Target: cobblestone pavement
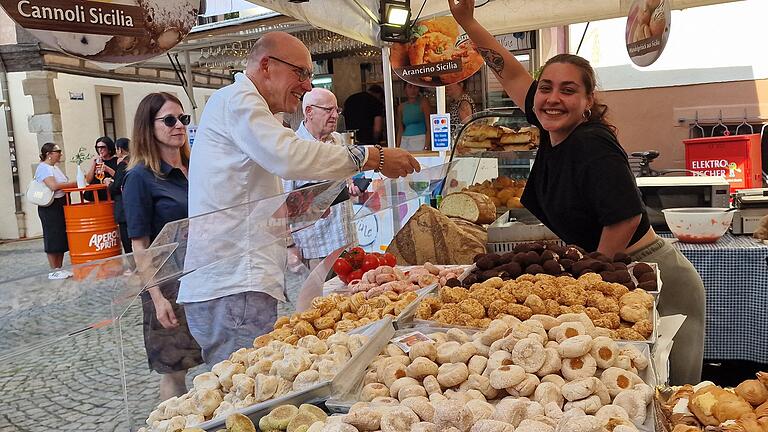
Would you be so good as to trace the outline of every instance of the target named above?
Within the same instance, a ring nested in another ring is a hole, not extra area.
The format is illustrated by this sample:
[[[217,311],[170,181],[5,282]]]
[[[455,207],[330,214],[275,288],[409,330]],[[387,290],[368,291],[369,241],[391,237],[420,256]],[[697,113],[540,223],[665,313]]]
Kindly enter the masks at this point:
[[[113,304],[128,276],[90,287],[86,296],[77,280],[48,281],[46,277],[48,271],[46,258],[42,250],[42,239],[0,244],[0,432],[26,431],[132,431],[140,427],[148,414],[159,401],[157,391],[159,375],[148,370],[143,342],[141,306],[138,301]],[[126,310],[121,319],[98,328],[83,330],[84,326],[109,318],[114,310]],[[188,385],[194,375],[206,370],[203,365],[188,373]],[[291,304],[280,305],[280,315],[292,312]],[[26,352],[9,353],[21,346],[30,347]],[[296,290],[289,289],[289,298],[295,298]],[[288,285],[296,285],[294,280]]]

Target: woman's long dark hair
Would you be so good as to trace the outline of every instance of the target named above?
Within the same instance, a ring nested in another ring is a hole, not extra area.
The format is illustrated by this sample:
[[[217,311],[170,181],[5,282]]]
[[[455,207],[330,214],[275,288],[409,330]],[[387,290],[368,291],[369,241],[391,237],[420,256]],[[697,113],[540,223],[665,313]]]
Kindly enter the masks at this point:
[[[129,164],[129,170],[141,162],[157,176],[162,177],[161,167],[161,158],[154,132],[156,115],[168,101],[178,104],[183,109],[181,101],[175,95],[165,92],[159,92],[150,94],[143,98],[138,107],[134,119],[133,136],[131,142],[131,156]],[[180,149],[182,165],[189,167],[190,149],[188,139],[186,144]]]
[[[593,68],[587,60],[579,56],[571,54],[559,54],[547,60],[541,71],[542,75],[549,65],[558,63],[563,64],[569,64],[578,68],[581,72],[583,84],[587,94],[593,96],[593,105],[590,110],[591,114],[587,120],[599,122],[605,125],[615,134],[617,133],[617,128],[609,122],[607,114],[608,112],[608,106],[599,102],[595,95],[596,85],[596,75]]]

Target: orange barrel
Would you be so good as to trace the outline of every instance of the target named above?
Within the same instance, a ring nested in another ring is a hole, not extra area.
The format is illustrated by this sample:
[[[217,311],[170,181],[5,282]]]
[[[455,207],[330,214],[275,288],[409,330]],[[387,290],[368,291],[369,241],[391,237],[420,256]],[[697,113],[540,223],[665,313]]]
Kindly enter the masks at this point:
[[[114,218],[113,209],[114,205],[106,185],[96,184],[98,185],[89,185],[84,188],[69,188],[63,189],[66,195],[66,204],[63,209],[66,223],[66,231],[69,244],[71,263],[75,265],[120,255],[121,251],[121,246],[118,226]],[[94,201],[86,202],[83,195],[88,191],[92,191]],[[98,190],[107,190],[107,200],[100,200]],[[71,193],[78,193],[81,201],[74,203],[71,199]],[[82,273],[89,273],[91,272],[84,267]]]

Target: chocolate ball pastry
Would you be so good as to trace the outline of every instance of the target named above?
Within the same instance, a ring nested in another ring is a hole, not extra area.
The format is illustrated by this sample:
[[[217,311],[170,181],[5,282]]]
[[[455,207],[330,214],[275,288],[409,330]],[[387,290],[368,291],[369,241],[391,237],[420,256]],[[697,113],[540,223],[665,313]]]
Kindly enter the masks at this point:
[[[553,259],[544,261],[542,265],[544,272],[551,275],[559,275],[563,271],[563,267],[559,263]]]
[[[519,243],[514,246],[513,251],[516,253],[521,253],[530,251],[530,247],[531,247],[530,243]]]
[[[591,264],[591,260],[582,260],[580,261],[574,262],[571,267],[571,272],[574,274],[579,274],[584,271],[589,269],[589,267]]]
[[[637,287],[642,289],[646,291],[656,291],[658,288],[657,282],[654,278],[654,280],[643,282],[640,283]]]
[[[541,257],[537,252],[533,251],[530,251],[525,253],[526,254],[522,257],[523,259],[523,264],[527,266],[529,266],[533,264],[540,264],[541,262]]]
[[[543,263],[550,260],[557,260],[559,259],[559,255],[554,252],[550,250],[544,250],[546,251],[542,252],[541,257],[542,263]]]
[[[625,253],[621,252],[619,252],[614,255],[613,262],[616,263],[621,263],[628,264],[632,261],[631,260],[630,256]]]
[[[476,263],[477,268],[481,270],[490,270],[496,267],[496,258],[494,258],[499,256],[495,254],[488,254],[483,257],[479,259]]]
[[[494,269],[484,271],[480,274],[484,281],[495,277],[499,277],[503,272],[497,269],[498,268],[492,268]]]
[[[476,273],[470,273],[470,274],[466,276],[464,280],[462,281],[462,285],[465,287],[471,287],[473,284],[478,283],[478,277]]]
[[[647,273],[653,273],[653,268],[649,265],[646,263],[638,263],[633,267],[632,271],[635,277],[637,278],[641,275]]]
[[[452,287],[460,287],[462,286],[462,282],[456,278],[451,278],[446,280],[445,286]]]
[[[476,255],[473,258],[473,262],[476,263],[482,258],[489,254],[483,253],[481,253]]]
[[[631,291],[638,287],[633,283],[635,282],[630,281],[628,282],[620,284],[623,285],[629,289]]]
[[[637,279],[639,283],[647,282],[651,281],[656,282],[657,278],[655,273],[653,272],[649,272],[651,273],[644,273],[639,276],[639,278],[636,274],[636,279]]]
[[[627,270],[627,266],[625,263],[621,262],[614,262],[613,265],[614,271],[623,270]]]
[[[615,281],[615,282],[620,283],[626,283],[631,281],[631,278],[629,272],[625,270],[626,271],[614,271],[613,273]]]
[[[510,278],[516,278],[522,274],[523,270],[521,266],[518,262],[512,262],[499,266],[497,269],[504,272],[508,274]]]
[[[545,245],[539,242],[533,242],[530,247],[530,251],[534,251],[540,254],[545,251]]]
[[[603,271],[599,273],[603,281],[611,283],[616,282],[617,282],[614,277],[614,272],[610,271]]]
[[[563,258],[559,260],[560,265],[564,268],[565,271],[570,272],[574,263],[574,261],[566,258]]]
[[[499,262],[501,264],[506,264],[512,262],[514,257],[516,254],[513,252],[509,252],[502,255],[501,256]]]
[[[544,273],[544,271],[543,267],[539,264],[531,264],[525,268],[525,273],[534,275],[542,273]]]
[[[552,245],[548,245],[547,249],[552,251],[558,255],[559,256],[564,256],[567,249],[566,247],[560,245],[554,244],[550,244]]]

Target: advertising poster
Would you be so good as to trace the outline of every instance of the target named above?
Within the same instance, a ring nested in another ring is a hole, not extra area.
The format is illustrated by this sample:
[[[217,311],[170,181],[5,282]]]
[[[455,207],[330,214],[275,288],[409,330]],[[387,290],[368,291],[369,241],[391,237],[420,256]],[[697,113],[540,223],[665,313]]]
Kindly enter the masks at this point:
[[[391,46],[390,61],[395,74],[405,81],[423,87],[437,87],[462,81],[468,78],[478,71],[483,64],[483,60],[468,37],[462,32],[460,27],[453,17],[448,16],[421,20],[413,25],[411,37],[407,43],[396,43]]]
[[[161,55],[179,43],[189,32],[196,23],[201,0],[0,0],[0,5],[10,17],[48,47],[89,61],[109,63],[134,63]]]
[[[625,36],[627,51],[632,61],[637,65],[643,67],[651,65],[659,58],[665,47],[669,36],[671,23],[671,15],[670,0],[634,0],[630,8],[627,20]]]

